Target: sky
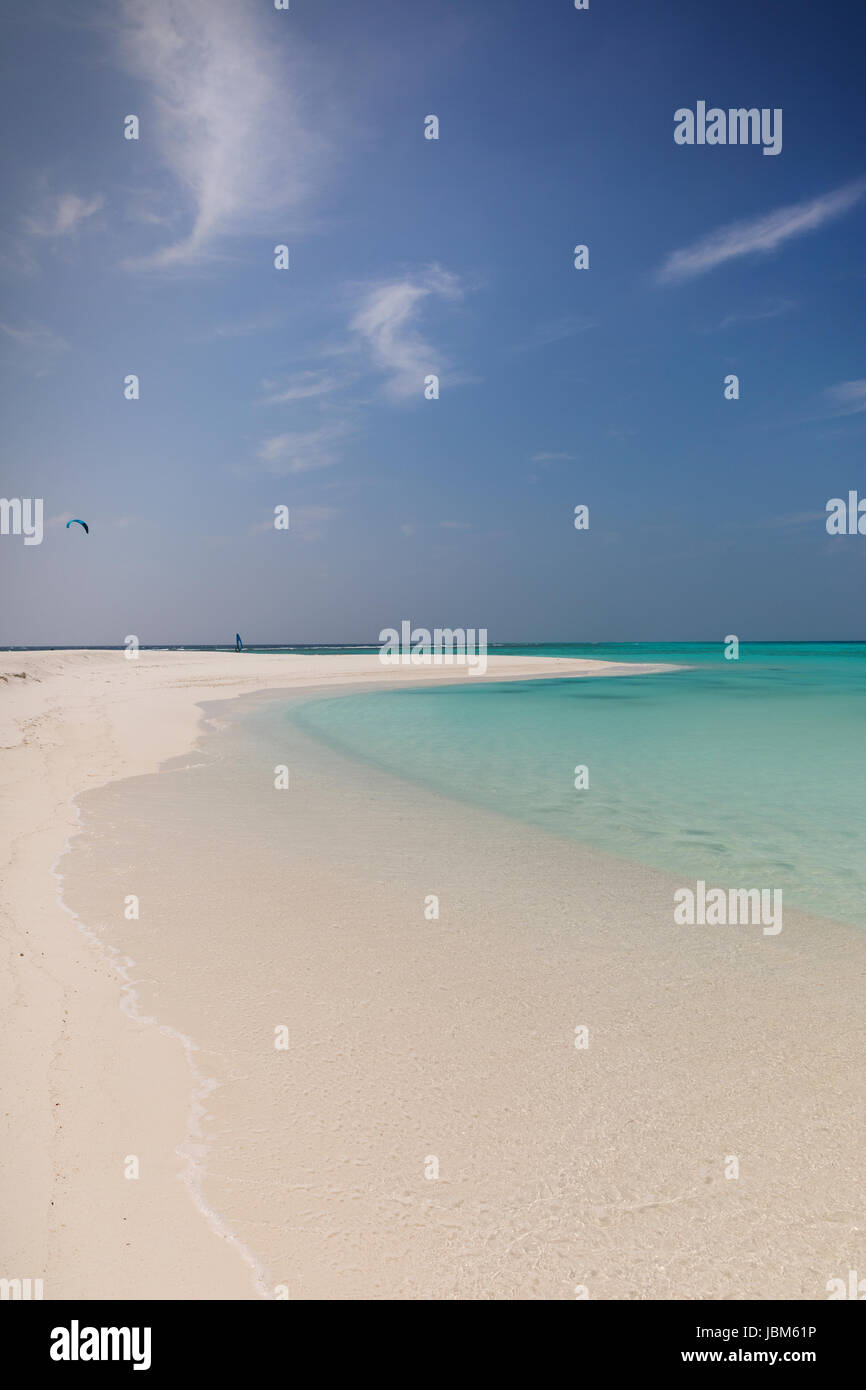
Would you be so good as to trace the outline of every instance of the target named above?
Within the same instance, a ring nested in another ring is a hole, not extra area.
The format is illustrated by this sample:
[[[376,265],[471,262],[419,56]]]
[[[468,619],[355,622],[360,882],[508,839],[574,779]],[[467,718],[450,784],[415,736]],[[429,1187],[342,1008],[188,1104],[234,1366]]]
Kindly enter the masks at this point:
[[[863,639],[866,536],[828,536],[827,500],[866,490],[866,85],[862,81],[863,17],[853,3],[592,0],[585,11],[566,0],[291,0],[287,11],[266,0],[34,0],[4,11],[0,88],[4,206],[0,228],[1,495],[44,499],[44,541],[0,534],[0,645],[217,644],[370,642],[391,625],[486,627],[490,642]],[[710,107],[782,110],[782,147],[675,143],[676,111]],[[575,506],[589,507],[589,528],[574,529]],[[574,269],[575,246],[588,246],[589,268]],[[123,138],[127,116],[138,116],[139,139]],[[289,530],[273,527],[278,506],[289,507]],[[139,399],[124,398],[127,376],[139,377]],[[275,268],[275,247],[288,247],[289,269]],[[428,376],[439,376],[439,399],[424,396]],[[424,138],[429,115],[439,118],[439,139]],[[740,398],[725,399],[725,379],[734,374]]]

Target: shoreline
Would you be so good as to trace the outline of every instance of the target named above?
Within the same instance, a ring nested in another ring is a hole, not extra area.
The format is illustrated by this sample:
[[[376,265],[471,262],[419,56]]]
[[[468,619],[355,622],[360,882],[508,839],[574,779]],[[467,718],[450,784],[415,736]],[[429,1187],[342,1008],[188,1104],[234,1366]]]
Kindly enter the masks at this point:
[[[858,1198],[861,1149],[856,1123],[866,938],[857,928],[790,911],[782,933],[671,928],[676,876],[584,847],[357,762],[311,737],[263,695],[207,708],[216,737],[202,741],[203,760],[105,787],[84,800],[90,832],[66,882],[71,901],[115,941],[118,893],[142,893],[143,923],[121,923],[119,939],[136,958],[144,1005],[194,1036],[218,1085],[211,1097],[199,1172],[209,1205],[261,1260],[267,1288],[310,1299],[572,1298],[586,1284],[591,1298],[698,1299],[822,1298],[828,1280],[859,1266]],[[292,767],[292,797],[286,801],[267,788],[275,756]],[[431,887],[443,892],[441,921],[422,922],[420,906]],[[115,842],[124,875],[101,882],[104,850]],[[289,1051],[273,1052],[274,1023],[291,1028]],[[578,1021],[590,1027],[591,1048],[578,1053],[572,1034]],[[436,1156],[440,1181],[427,1183],[421,1163]],[[735,1155],[744,1167],[735,1183],[725,1168]]]
[[[43,1278],[46,1298],[698,1299],[824,1298],[828,1282],[862,1265],[857,1116],[866,940],[858,928],[791,910],[780,935],[671,928],[673,875],[573,843],[358,763],[289,725],[246,720],[270,696],[364,689],[356,658],[322,681],[321,656],[288,681],[285,663],[238,686],[234,653],[186,663],[186,654],[164,654],[144,682],[118,652],[80,660],[46,653],[4,708],[2,798],[16,807],[4,896],[4,1117],[0,1256],[3,1278]],[[286,802],[267,793],[276,751],[291,764],[295,795]],[[146,907],[141,921],[118,922],[130,876]],[[418,912],[429,891],[445,891],[443,919],[425,927]],[[273,1024],[292,1024],[292,1050],[274,1052]],[[366,688],[394,688],[393,672],[366,670]],[[492,669],[486,680],[525,679],[523,666]],[[590,1027],[592,1048],[576,1052],[576,1024]],[[441,1181],[426,1182],[423,1163],[442,1158]],[[743,1161],[741,1181],[725,1182],[730,1157]],[[127,1182],[123,1166],[135,1155],[142,1180]]]
[[[45,1297],[111,1298],[122,1285],[125,1297],[193,1298],[204,1268],[215,1299],[257,1296],[233,1242],[209,1229],[180,1181],[185,1161],[170,1138],[188,1130],[189,1079],[177,1073],[177,1038],[121,1011],[122,988],[115,965],[94,951],[81,930],[70,932],[69,911],[58,899],[55,868],[79,829],[75,798],[96,787],[158,770],[163,763],[193,751],[203,733],[201,703],[267,690],[459,682],[467,676],[428,668],[387,668],[374,657],[145,652],[128,662],[122,651],[0,652],[0,745],[4,754],[1,795],[15,829],[3,847],[3,1051],[5,1059],[3,1156],[0,1160],[3,1277],[45,1278]],[[131,1213],[120,1165],[93,1178],[85,1200],[69,1201],[70,1179],[88,1168],[90,1134],[116,1133],[115,1149],[123,1157],[123,1136],[144,1114],[155,1135],[162,1134],[147,1202]],[[493,657],[487,673],[471,682],[653,673],[674,668],[561,658]],[[158,1292],[149,1270],[160,1269]]]

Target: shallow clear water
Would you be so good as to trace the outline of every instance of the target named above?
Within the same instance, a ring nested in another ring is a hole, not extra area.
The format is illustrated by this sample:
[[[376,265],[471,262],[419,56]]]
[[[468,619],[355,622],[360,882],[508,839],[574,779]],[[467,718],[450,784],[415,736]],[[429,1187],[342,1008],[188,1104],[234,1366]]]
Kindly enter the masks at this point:
[[[659,675],[478,685],[468,679],[460,686],[331,696],[268,711],[267,720],[291,719],[334,748],[410,780],[618,855],[720,886],[782,888],[788,905],[866,926],[864,767],[866,753],[866,644],[741,644],[739,661],[725,660],[721,643],[518,647],[496,650],[686,664],[688,669]],[[589,786],[578,791],[574,784],[576,765],[588,767]]]

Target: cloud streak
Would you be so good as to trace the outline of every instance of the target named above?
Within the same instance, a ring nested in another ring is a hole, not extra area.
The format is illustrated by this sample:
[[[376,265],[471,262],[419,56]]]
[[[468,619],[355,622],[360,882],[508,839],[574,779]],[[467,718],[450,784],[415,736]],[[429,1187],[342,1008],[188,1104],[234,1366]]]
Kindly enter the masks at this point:
[[[809,233],[845,214],[862,201],[866,193],[866,178],[814,199],[791,205],[756,219],[731,224],[701,239],[689,247],[673,252],[655,274],[656,282],[664,285],[678,283],[709,272],[730,261],[746,256],[771,254],[789,240]]]
[[[595,327],[595,323],[587,318],[570,315],[557,320],[537,326],[532,334],[515,347],[515,352],[525,352],[537,350],[588,331]]]
[[[416,322],[422,304],[432,297],[456,301],[463,296],[457,277],[436,265],[412,278],[406,277],[376,284],[365,289],[361,303],[349,326],[359,345],[368,352],[376,369],[385,375],[385,394],[393,399],[405,399],[415,395],[422,397],[425,376],[431,373],[440,375],[449,363],[419,333]]]
[[[333,392],[340,384],[334,375],[318,370],[307,370],[295,374],[280,385],[270,380],[263,383],[264,389],[270,393],[264,399],[265,404],[277,404],[317,398]]]
[[[840,383],[827,389],[825,394],[833,409],[833,413],[837,415],[846,415],[860,413],[866,411],[866,380],[854,380]]]
[[[293,430],[266,438],[257,449],[256,467],[275,474],[296,474],[333,466],[341,461],[341,446],[361,429],[356,388],[359,382],[375,381],[386,401],[399,404],[409,399],[423,401],[425,376],[442,373],[449,361],[428,342],[419,325],[424,307],[435,299],[455,301],[463,297],[458,277],[437,265],[396,277],[353,286],[351,290],[350,319],[340,339],[320,351],[324,364],[316,362],[279,380],[265,379],[261,406],[288,407]],[[451,374],[449,384],[462,379]]]
[[[97,194],[90,198],[84,198],[72,192],[58,195],[51,199],[44,213],[38,217],[26,217],[24,224],[31,234],[47,238],[58,238],[66,236],[74,232],[80,224],[103,208],[105,200],[101,194]]]
[[[300,58],[295,36],[288,52],[259,25],[250,10],[233,0],[146,0],[125,0],[117,39],[122,65],[145,84],[150,100],[141,122],[143,132],[151,122],[161,161],[187,195],[189,228],[178,240],[128,264],[141,269],[192,266],[216,254],[215,243],[221,237],[265,228],[279,242],[279,216],[299,207],[317,183],[327,143],[321,131],[312,132],[301,112],[304,82],[312,80],[308,59]]]
[[[258,451],[258,458],[265,472],[281,476],[297,474],[331,466],[339,460],[334,446],[343,440],[350,429],[344,421],[305,431],[292,431],[271,437],[263,442]]]
[[[782,299],[753,310],[734,311],[727,313],[719,323],[710,328],[699,330],[704,333],[717,332],[734,326],[774,319],[786,315],[794,310],[797,306],[796,301],[789,299]]]

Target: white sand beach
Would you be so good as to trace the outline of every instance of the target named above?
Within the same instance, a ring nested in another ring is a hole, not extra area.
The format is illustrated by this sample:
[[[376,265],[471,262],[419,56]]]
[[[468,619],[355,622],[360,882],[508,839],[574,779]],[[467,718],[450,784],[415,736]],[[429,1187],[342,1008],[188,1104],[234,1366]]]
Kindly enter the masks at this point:
[[[374,656],[269,656],[199,653],[42,652],[0,656],[3,826],[2,1119],[0,1263],[5,1278],[41,1278],[49,1298],[817,1299],[864,1260],[861,1214],[863,998],[866,940],[859,929],[786,910],[782,934],[673,927],[671,877],[416,787],[286,730],[298,790],[280,808],[278,858],[239,790],[233,806],[212,791],[236,712],[282,692],[395,683]],[[592,662],[492,657],[486,680],[662,671]],[[130,872],[148,910],[126,923],[120,911]],[[427,923],[421,908],[428,892],[442,894],[442,919]],[[274,1028],[288,1026],[290,1050],[274,1051]],[[75,797],[87,806],[88,828],[79,836]],[[407,670],[396,680],[430,680],[430,672]],[[589,1028],[589,1048],[574,1047],[579,1027]],[[125,1177],[132,1156],[142,1167],[139,1181]]]
[[[120,778],[156,771],[162,762],[191,750],[201,730],[200,703],[258,690],[456,679],[452,670],[385,668],[375,656],[323,656],[150,652],[128,661],[121,651],[0,653],[0,795],[2,799],[2,970],[3,1140],[0,1161],[0,1271],[7,1277],[44,1278],[46,1297],[257,1297],[249,1266],[233,1241],[202,1220],[181,1177],[189,1161],[179,1152],[190,1126],[190,1074],[178,1037],[121,1012],[121,983],[116,970],[79,930],[58,900],[55,867],[78,823],[74,800],[80,793]],[[486,676],[472,676],[473,681],[632,673],[666,669],[589,661],[492,655]],[[131,1132],[141,1133],[143,1116],[152,1142],[149,1182],[133,1184],[122,1177]],[[95,1160],[95,1152],[116,1154],[116,1163],[105,1169]]]

